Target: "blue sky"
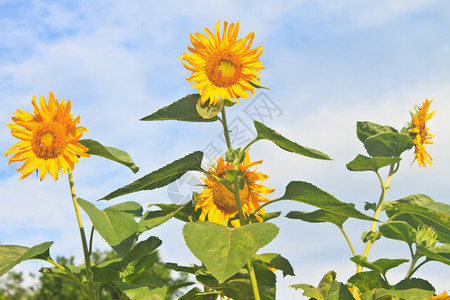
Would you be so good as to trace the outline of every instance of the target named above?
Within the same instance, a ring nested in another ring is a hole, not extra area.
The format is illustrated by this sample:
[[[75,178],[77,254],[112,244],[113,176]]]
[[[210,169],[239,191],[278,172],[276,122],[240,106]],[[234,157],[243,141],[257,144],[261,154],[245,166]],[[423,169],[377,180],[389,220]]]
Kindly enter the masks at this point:
[[[349,172],[345,167],[357,154],[366,154],[355,133],[356,121],[365,120],[401,128],[409,119],[409,111],[426,98],[433,99],[432,109],[438,111],[428,125],[436,143],[428,147],[435,164],[430,168],[420,168],[415,164],[411,166],[413,151],[404,154],[401,169],[391,183],[388,200],[394,200],[415,193],[425,193],[437,201],[449,203],[448,167],[450,163],[447,153],[450,142],[450,56],[450,3],[446,1],[283,1],[190,1],[14,1],[2,0],[0,8],[0,123],[9,123],[13,112],[18,108],[31,111],[31,95],[47,97],[51,90],[57,99],[71,99],[73,115],[81,115],[81,124],[91,130],[84,136],[127,151],[142,170],[135,175],[122,166],[98,158],[82,159],[74,171],[78,196],[94,200],[192,151],[203,150],[211,143],[224,150],[219,124],[193,124],[175,122],[143,122],[139,119],[194,91],[185,79],[189,74],[178,59],[190,44],[189,33],[203,32],[203,27],[213,28],[217,20],[240,21],[240,37],[251,31],[255,32],[254,46],[265,47],[261,59],[266,69],[262,71],[261,82],[271,90],[257,91],[253,100],[244,100],[230,111],[229,121],[252,127],[252,112],[261,100],[277,105],[276,113],[262,120],[265,124],[300,144],[321,150],[332,157],[334,161],[318,161],[287,153],[265,140],[255,144],[250,153],[254,160],[265,159],[259,170],[270,175],[267,185],[276,188],[273,198],[281,196],[287,183],[292,180],[308,181],[346,202],[353,202],[361,210],[365,201],[377,201],[379,189],[375,174]],[[21,181],[14,165],[8,166],[8,158],[0,159],[0,243],[30,246],[48,240],[56,241],[51,250],[53,256],[75,254],[81,260],[81,249],[65,176],[55,183],[50,177],[41,182],[33,176]],[[286,287],[294,283],[317,283],[323,274],[332,269],[338,273],[338,279],[345,282],[355,269],[348,259],[350,253],[337,229],[327,224],[312,225],[281,218],[275,221],[282,233],[264,250],[278,252],[291,261],[298,276],[284,279],[279,276],[278,296],[288,300],[301,294]],[[150,233],[163,239],[162,255],[165,260],[185,264],[197,261],[188,251],[181,237],[182,222],[172,221]],[[168,190],[164,188],[125,197],[97,205],[103,206],[127,200],[139,201],[145,206],[151,203],[170,203]],[[450,268],[431,263],[416,275],[428,278],[438,290],[448,289],[443,279],[450,277]],[[368,258],[374,260],[384,255],[395,258],[407,255],[406,246],[392,242],[379,241]],[[359,254],[362,248],[358,235],[370,225],[363,222],[351,221],[346,226]],[[6,126],[0,126],[0,148],[3,152],[16,142]],[[313,209],[294,203],[285,203],[273,208],[284,211]],[[37,270],[41,264],[27,263],[18,268]],[[98,236],[96,246],[103,249],[107,246]],[[403,270],[389,275],[399,279]]]

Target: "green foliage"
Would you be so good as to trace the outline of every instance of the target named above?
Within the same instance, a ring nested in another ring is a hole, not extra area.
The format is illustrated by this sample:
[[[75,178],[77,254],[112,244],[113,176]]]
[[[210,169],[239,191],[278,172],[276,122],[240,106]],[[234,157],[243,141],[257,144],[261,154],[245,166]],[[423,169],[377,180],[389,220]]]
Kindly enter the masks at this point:
[[[377,272],[382,275],[385,279],[386,277],[386,272],[391,269],[396,267],[408,261],[407,259],[379,259],[373,262],[369,262],[368,263],[367,258],[360,256],[355,256],[350,259],[357,264],[370,269]]]
[[[352,300],[354,299],[349,291],[347,286],[335,280],[336,278],[336,273],[333,271],[329,271],[322,279],[317,287],[307,284],[296,284],[289,286],[295,289],[302,289],[304,296],[319,300]]]
[[[369,157],[361,155],[357,155],[355,159],[346,165],[347,169],[354,171],[372,171],[377,172],[380,168],[398,163],[402,160],[398,157]]]
[[[46,242],[29,248],[20,246],[10,245],[0,245],[0,276],[4,275],[8,271],[18,264],[24,261],[32,259],[36,259],[47,260],[49,257],[49,249],[53,242]]]
[[[161,109],[156,112],[141,119],[141,121],[171,120],[185,121],[192,122],[212,122],[218,120],[218,116],[214,116],[210,118],[203,118],[199,113],[196,108],[197,104],[200,99],[200,94],[191,94]]]
[[[125,186],[116,190],[102,198],[104,200],[108,200],[131,193],[146,190],[150,190],[163,187],[176,180],[189,171],[202,171],[201,164],[203,153],[199,151],[196,151],[161,168],[148,174],[141,178]]]
[[[236,229],[232,229],[222,225],[208,222],[197,222],[195,223],[186,223],[183,229],[183,235],[186,243],[191,251],[208,269],[215,278],[221,283],[238,272],[251,257],[255,254],[257,250],[266,245],[274,239],[279,232],[279,228],[273,224],[269,223],[258,223],[246,225]]]
[[[319,159],[328,160],[332,159],[329,156],[317,150],[305,147],[302,146],[284,137],[272,129],[261,123],[257,121],[254,121],[254,125],[257,131],[257,139],[260,140],[266,139],[271,141],[284,150],[298,154],[312,158]]]
[[[98,142],[94,140],[88,139],[80,140],[78,141],[89,149],[87,153],[93,155],[100,156],[119,163],[124,165],[130,168],[134,172],[132,173],[137,173],[139,169],[135,164],[132,159],[130,155],[124,151],[118,149],[113,147],[104,146]]]

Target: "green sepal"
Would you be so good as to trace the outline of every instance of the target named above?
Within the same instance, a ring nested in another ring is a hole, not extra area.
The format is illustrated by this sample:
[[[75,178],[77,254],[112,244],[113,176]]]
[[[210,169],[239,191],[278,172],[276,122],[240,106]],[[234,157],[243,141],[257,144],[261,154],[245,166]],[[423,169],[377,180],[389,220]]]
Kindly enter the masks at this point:
[[[245,225],[239,228],[233,229],[227,227],[223,225],[207,222],[186,223],[183,228],[183,234],[186,244],[190,250],[208,269],[211,274],[221,283],[238,272],[247,261],[255,254],[257,250],[271,242],[279,232],[279,228],[275,225],[270,223],[257,223]]]
[[[398,163],[402,160],[398,157],[369,157],[361,155],[357,155],[357,157],[346,165],[347,169],[351,171],[372,171],[377,172],[380,168]]]
[[[398,133],[398,132],[395,128],[388,126],[383,126],[375,123],[364,121],[360,121],[358,122],[357,123],[357,136],[359,140],[363,143],[364,143],[367,138],[381,133]]]
[[[309,183],[300,181],[291,181],[286,187],[285,195],[273,201],[286,200],[293,200],[312,205],[332,213],[342,216],[365,220],[378,221],[374,218],[367,216],[356,210],[352,204],[339,201],[335,197],[313,185]]]
[[[212,122],[218,120],[217,116],[207,119],[203,118],[198,112],[196,108],[197,103],[200,99],[200,94],[192,94],[186,96],[179,100],[167,106],[160,109],[154,113],[145,117],[140,120],[143,121],[171,120],[173,120],[192,122]]]
[[[258,121],[254,121],[254,125],[257,131],[257,140],[261,140],[266,139],[271,141],[281,148],[287,151],[302,155],[307,157],[326,160],[332,160],[329,156],[317,150],[310,148],[305,147],[298,144],[284,137],[277,132]]]
[[[50,257],[49,253],[49,249],[53,242],[45,242],[34,246],[30,248],[21,246],[13,245],[0,245],[0,276],[2,276],[14,267],[24,261],[34,259],[46,260]]]
[[[248,81],[248,82],[252,87],[260,89],[265,89],[270,90],[270,88],[266,87],[265,87],[261,85],[256,84],[251,81]]]
[[[117,162],[126,166],[131,169],[133,173],[137,173],[139,169],[135,164],[132,159],[130,155],[126,152],[113,147],[105,146],[97,141],[90,139],[78,140],[81,144],[88,148],[87,154],[99,156]]]
[[[350,259],[357,264],[361,266],[382,274],[385,279],[386,277],[386,272],[391,269],[396,267],[404,263],[410,261],[407,259],[379,259],[373,262],[368,262],[366,258],[359,255],[351,258]]]
[[[199,98],[196,104],[196,109],[198,113],[202,118],[207,120],[216,117],[217,119],[217,116],[222,110],[224,106],[224,102],[223,100],[219,98],[214,105],[209,105],[209,100],[204,104],[201,103],[201,99]]]
[[[80,206],[87,214],[96,230],[103,238],[116,252],[120,257],[124,257],[132,247],[137,238],[137,225],[135,218],[142,216],[142,209],[141,205],[135,202],[125,202],[105,208],[104,210],[100,210],[92,203],[84,199],[78,198],[78,202]]]
[[[161,168],[144,176],[137,180],[125,186],[114,191],[99,200],[109,200],[127,194],[145,190],[151,190],[165,186],[178,179],[188,171],[202,171],[201,166],[201,162],[204,154],[200,151],[196,151]]]

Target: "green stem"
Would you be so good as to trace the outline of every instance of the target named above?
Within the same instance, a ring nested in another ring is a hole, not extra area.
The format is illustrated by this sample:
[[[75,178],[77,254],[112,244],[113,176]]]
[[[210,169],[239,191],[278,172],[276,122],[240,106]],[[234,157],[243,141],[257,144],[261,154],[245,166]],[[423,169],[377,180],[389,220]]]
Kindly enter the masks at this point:
[[[247,268],[249,272],[251,283],[255,300],[260,300],[260,297],[257,283],[256,276],[254,270],[250,261],[247,261]]]
[[[77,283],[86,294],[90,294],[84,288],[81,281],[71,272],[66,268],[58,263],[54,261],[50,258],[47,258],[46,261],[52,264],[56,267],[63,271],[76,283]]]
[[[416,253],[416,254],[413,258],[409,269],[405,277],[405,279],[410,279],[411,277],[421,266],[430,261],[427,257],[423,262],[422,262],[416,266],[415,266],[420,257],[423,257],[418,253]]]
[[[240,197],[239,178],[237,175],[234,181],[234,188],[233,190],[236,202],[238,213],[241,227],[247,224],[246,221],[245,216],[242,209],[242,203]]]
[[[390,168],[388,176],[385,183],[383,181],[381,177],[378,172],[378,170],[376,173],[380,181],[382,190],[378,203],[377,208],[375,212],[373,217],[374,219],[378,219],[379,215],[381,212],[382,204],[385,198],[388,188],[389,190],[389,185],[393,175],[395,172],[394,165],[391,165]],[[367,242],[363,252],[362,257],[363,257],[367,258],[374,241],[373,242],[370,238]],[[377,224],[377,221],[372,221],[370,229],[370,232],[375,232]],[[363,267],[357,264],[357,268],[356,272],[358,273],[362,271]]]
[[[226,141],[227,146],[229,150],[233,150],[229,134],[229,132],[227,124],[225,109],[225,107],[224,106],[221,112],[222,116],[222,119],[220,119],[223,126],[225,139]]]
[[[82,242],[83,251],[84,255],[86,271],[86,276],[89,280],[91,278],[90,273],[90,258],[87,240],[86,241],[86,236],[83,224],[79,207],[77,200],[73,178],[73,173],[69,169],[68,174],[70,187],[72,199],[75,211],[79,229]],[[91,282],[88,284],[89,292],[89,299],[96,299],[94,288]]]
[[[344,236],[350,249],[352,253],[353,257],[356,256],[354,249],[349,238],[344,230],[342,226],[338,226],[338,227]]]

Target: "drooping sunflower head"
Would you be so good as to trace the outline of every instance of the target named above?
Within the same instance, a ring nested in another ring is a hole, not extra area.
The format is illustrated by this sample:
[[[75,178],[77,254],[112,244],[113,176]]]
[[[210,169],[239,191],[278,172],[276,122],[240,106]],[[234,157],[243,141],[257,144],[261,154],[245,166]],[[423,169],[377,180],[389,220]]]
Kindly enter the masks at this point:
[[[222,37],[220,34],[220,20],[215,25],[215,35],[207,28],[203,28],[207,33],[207,37],[203,34],[199,33],[190,36],[193,47],[187,47],[191,54],[185,52],[181,59],[184,60],[183,65],[194,73],[186,79],[194,83],[192,87],[197,88],[201,97],[201,103],[204,104],[209,100],[209,106],[214,105],[218,99],[238,100],[238,98],[250,98],[249,91],[254,95],[254,84],[260,85],[259,76],[259,70],[264,69],[259,58],[263,51],[262,45],[256,48],[250,49],[254,36],[253,32],[249,33],[244,39],[237,39],[239,28],[239,21],[235,24],[231,23],[229,27],[227,22],[224,22]]]
[[[76,126],[79,122],[79,116],[75,118],[70,114],[71,104],[70,99],[66,104],[63,98],[60,103],[50,91],[49,96],[48,105],[43,96],[41,96],[39,101],[40,107],[37,105],[35,96],[32,97],[32,104],[34,108],[34,115],[18,109],[12,118],[13,124],[6,124],[10,129],[13,136],[21,140],[8,149],[5,153],[5,156],[13,154],[9,159],[9,165],[13,162],[23,162],[22,166],[15,170],[22,172],[21,180],[25,178],[35,171],[40,171],[40,181],[49,173],[57,181],[59,171],[64,173],[68,170],[73,170],[74,164],[78,162],[78,157],[89,157],[88,149],[78,142],[82,135],[87,129],[83,127]]]
[[[221,156],[215,165],[210,168],[206,178],[202,178],[205,183],[205,188],[198,197],[198,201],[195,208],[197,210],[201,208],[201,214],[198,220],[203,221],[207,220],[211,222],[225,225],[238,214],[238,210],[235,196],[220,180],[227,179],[226,170],[232,170],[232,163],[227,161]],[[263,196],[275,191],[257,182],[266,180],[268,176],[260,172],[250,170],[251,167],[262,163],[262,161],[250,162],[247,150],[243,162],[239,164],[238,168],[244,181],[244,186],[239,193],[242,205],[243,212],[247,216],[252,213],[259,207],[261,202],[268,202],[269,200]],[[266,213],[262,207],[255,216],[259,221],[263,221],[258,214],[263,215]],[[235,228],[240,226],[240,220],[232,220],[231,223]]]
[[[426,167],[426,163],[432,166],[432,157],[425,148],[425,144],[433,144],[431,138],[435,136],[428,132],[429,128],[426,127],[426,122],[434,115],[435,111],[428,113],[429,108],[432,101],[426,99],[422,104],[422,106],[417,106],[414,112],[411,113],[412,121],[409,125],[409,132],[413,139],[415,146],[415,160],[417,160],[420,166]]]

